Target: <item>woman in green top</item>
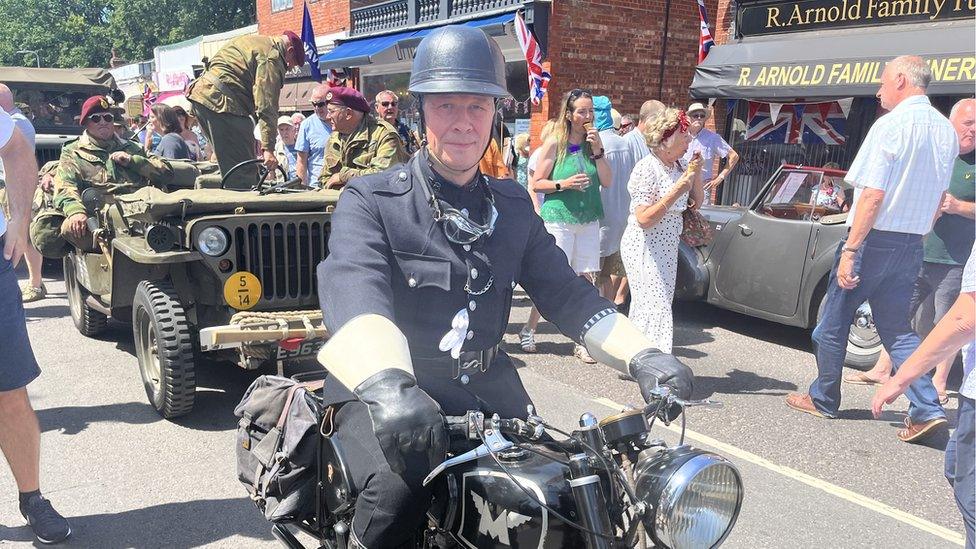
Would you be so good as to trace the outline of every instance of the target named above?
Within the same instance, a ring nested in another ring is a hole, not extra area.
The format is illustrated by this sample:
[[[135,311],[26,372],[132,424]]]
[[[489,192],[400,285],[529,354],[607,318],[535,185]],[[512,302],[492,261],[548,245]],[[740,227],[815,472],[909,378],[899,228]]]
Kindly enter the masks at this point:
[[[530,190],[547,194],[540,213],[547,229],[553,236],[576,272],[593,282],[600,270],[600,233],[599,220],[604,216],[599,187],[609,187],[612,180],[611,168],[604,156],[603,145],[597,130],[593,125],[594,113],[592,94],[588,90],[575,89],[566,94],[552,136],[541,146],[539,159]],[[574,354],[584,362],[595,363],[583,346],[577,345]]]

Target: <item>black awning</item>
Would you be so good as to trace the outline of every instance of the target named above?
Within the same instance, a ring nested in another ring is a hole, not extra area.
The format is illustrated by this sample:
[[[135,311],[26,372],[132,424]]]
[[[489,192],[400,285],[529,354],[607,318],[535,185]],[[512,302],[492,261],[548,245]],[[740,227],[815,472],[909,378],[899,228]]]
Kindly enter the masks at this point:
[[[704,62],[697,67],[690,91],[693,98],[804,99],[862,96],[875,96],[886,61],[898,56],[908,54],[919,55],[929,61],[934,76],[928,92],[935,95],[973,94],[976,74],[976,56],[974,52],[974,26],[971,21],[957,23],[909,25],[853,30],[809,32],[764,39],[745,40],[738,43],[713,47]]]

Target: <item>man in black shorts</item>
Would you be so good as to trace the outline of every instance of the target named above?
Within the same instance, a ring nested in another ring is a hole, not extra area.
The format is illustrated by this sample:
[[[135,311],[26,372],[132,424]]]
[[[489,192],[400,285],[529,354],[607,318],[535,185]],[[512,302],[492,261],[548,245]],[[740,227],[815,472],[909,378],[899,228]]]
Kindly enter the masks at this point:
[[[37,165],[29,142],[15,127],[9,114],[0,109],[0,158],[4,164],[10,219],[0,214],[0,245],[4,249],[0,261],[0,354],[3,358],[0,362],[0,448],[9,464],[20,494],[20,510],[40,543],[57,543],[67,538],[72,533],[67,522],[39,492],[39,462],[40,430],[38,421],[30,403],[26,387],[40,372],[29,342],[21,296],[14,269],[29,245],[28,232],[32,197],[37,184]]]

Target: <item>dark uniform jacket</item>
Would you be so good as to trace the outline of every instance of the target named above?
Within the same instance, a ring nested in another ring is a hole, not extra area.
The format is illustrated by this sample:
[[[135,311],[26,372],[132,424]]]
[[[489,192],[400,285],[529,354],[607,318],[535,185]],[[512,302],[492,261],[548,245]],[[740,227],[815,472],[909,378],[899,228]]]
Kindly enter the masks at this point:
[[[341,183],[345,184],[354,177],[378,173],[396,164],[406,161],[408,157],[405,152],[396,129],[388,123],[366,114],[358,127],[350,134],[343,136],[336,130],[331,133],[326,145],[322,169],[319,178],[319,183],[323,188],[332,175],[339,174]]]
[[[490,184],[498,214],[495,230],[484,247],[491,264],[493,284],[485,294],[471,297],[463,290],[468,276],[463,247],[448,241],[439,223],[435,223],[425,194],[413,175],[412,163],[421,162],[428,176],[430,172],[422,152],[405,164],[374,175],[354,179],[345,187],[333,215],[328,257],[318,267],[319,294],[326,326],[332,334],[358,315],[379,314],[391,319],[406,335],[413,357],[449,357],[437,347],[459,309],[468,307],[470,318],[469,332],[463,351],[487,349],[499,343],[507,328],[513,290],[520,283],[542,314],[565,334],[579,342],[591,319],[614,311],[612,303],[600,297],[594,285],[577,276],[535,212],[526,190],[513,181],[479,177],[478,184]],[[471,184],[461,189],[440,179],[440,196],[458,209],[467,208],[478,223],[484,220],[482,192]]]

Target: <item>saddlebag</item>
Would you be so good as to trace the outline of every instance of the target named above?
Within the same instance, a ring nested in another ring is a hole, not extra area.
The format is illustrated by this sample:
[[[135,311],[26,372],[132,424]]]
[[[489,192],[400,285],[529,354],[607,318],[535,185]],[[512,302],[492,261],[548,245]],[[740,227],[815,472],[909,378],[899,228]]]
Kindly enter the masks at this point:
[[[238,476],[253,501],[269,521],[282,522],[300,521],[315,516],[315,492],[317,456],[317,430],[321,404],[314,392],[322,388],[324,381],[299,382],[283,377],[267,375],[256,379],[247,390],[234,412],[239,419],[236,448]]]

